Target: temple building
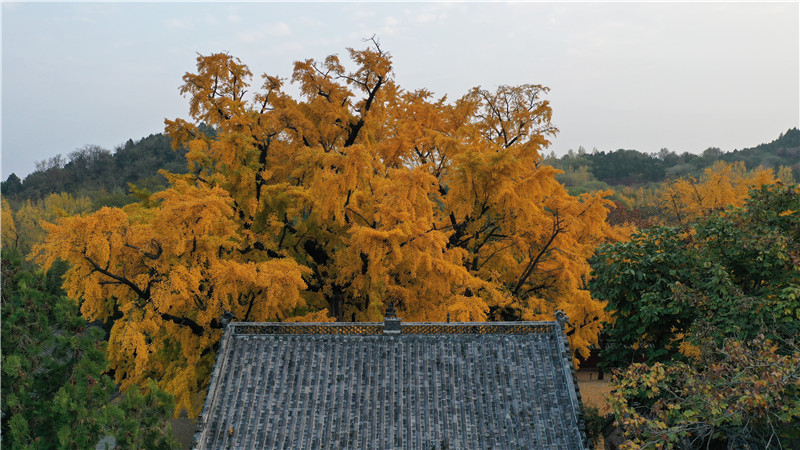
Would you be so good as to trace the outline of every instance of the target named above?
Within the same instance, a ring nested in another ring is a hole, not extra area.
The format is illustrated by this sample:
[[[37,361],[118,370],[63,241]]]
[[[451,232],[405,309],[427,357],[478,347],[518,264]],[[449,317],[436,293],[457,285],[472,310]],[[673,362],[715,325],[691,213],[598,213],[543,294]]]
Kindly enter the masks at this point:
[[[229,323],[221,343],[192,447],[199,449],[250,449],[254,448],[355,449],[581,449],[590,447],[583,430],[580,396],[564,329],[566,318],[561,312],[553,322],[402,323],[391,306],[383,323]]]

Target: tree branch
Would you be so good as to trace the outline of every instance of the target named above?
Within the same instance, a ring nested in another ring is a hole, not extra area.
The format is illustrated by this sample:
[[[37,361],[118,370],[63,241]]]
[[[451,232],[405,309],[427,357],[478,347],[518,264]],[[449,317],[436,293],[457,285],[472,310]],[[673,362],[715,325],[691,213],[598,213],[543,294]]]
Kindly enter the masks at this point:
[[[525,270],[524,270],[512,292],[516,296],[523,285],[534,271],[540,260],[549,249],[555,239],[564,229],[560,227],[560,222],[557,212],[554,221],[552,234],[547,243],[541,248],[536,257],[531,259]]]
[[[175,316],[167,313],[161,313],[156,310],[164,320],[170,321],[179,325],[185,326],[189,327],[194,334],[198,336],[202,336],[206,329],[194,321],[188,318]]]
[[[155,247],[156,250],[154,254],[143,250],[137,247],[126,242],[124,246],[138,251],[144,256],[150,259],[154,260],[158,259],[161,255],[163,251],[160,243],[154,239],[151,239],[151,246]]]
[[[118,284],[124,285],[130,288],[141,300],[150,300],[149,286],[146,292],[140,288],[130,280],[124,277],[113,274],[108,270],[101,267],[93,260],[84,253],[83,256],[88,263],[92,266],[93,270],[102,274],[114,280]]]

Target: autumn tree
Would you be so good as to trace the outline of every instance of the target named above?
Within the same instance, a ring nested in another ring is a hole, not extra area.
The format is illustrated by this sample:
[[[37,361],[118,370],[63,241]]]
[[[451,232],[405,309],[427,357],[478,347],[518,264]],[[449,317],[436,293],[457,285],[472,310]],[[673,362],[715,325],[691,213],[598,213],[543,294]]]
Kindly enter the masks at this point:
[[[13,211],[10,205],[4,206],[4,211],[8,211],[12,220],[8,220],[9,227],[8,234],[14,236],[13,242],[22,254],[28,254],[34,245],[41,242],[45,237],[45,231],[42,227],[43,223],[55,221],[61,217],[89,212],[95,209],[87,197],[75,197],[67,193],[53,193],[40,200],[26,200],[20,204],[17,210]]]
[[[15,247],[18,245],[19,237],[14,219],[14,213],[7,199],[3,198],[0,202],[1,206],[0,228],[2,235],[2,240],[0,241],[0,245],[2,248]]]
[[[668,365],[635,363],[616,375],[612,383],[614,390],[610,398],[610,403],[627,439],[620,447],[624,449],[658,448],[748,448],[771,449],[796,448],[800,445],[800,433],[797,426],[800,417],[800,350],[795,347],[788,355],[777,352],[778,346],[761,336],[751,340],[727,339],[723,346],[702,345],[699,357],[694,363],[682,362]]]
[[[751,188],[774,183],[776,180],[774,172],[770,169],[759,168],[752,171],[747,171],[743,162],[729,163],[717,160],[711,167],[705,169],[701,178],[687,177],[677,179],[668,184],[661,194],[660,199],[660,204],[670,222],[675,224],[686,225],[700,218],[708,216],[712,211],[724,209],[729,206],[741,207],[744,203]]]
[[[297,99],[284,92],[285,79],[264,74],[261,87],[251,93],[251,72],[239,59],[223,53],[197,57],[197,72],[185,74],[181,92],[189,96],[191,120],[166,120],[166,129],[177,149],[185,145],[191,173],[169,176],[172,188],[122,209],[107,208],[87,217],[66,218],[49,227],[47,244],[38,248],[43,265],[62,257],[73,264],[64,284],[71,295],[82,300],[82,310],[89,318],[115,319],[108,353],[122,384],[140,383],[147,375],[157,379],[192,413],[198,412],[199,396],[213,360],[213,347],[220,337],[218,318],[227,311],[244,321],[305,320],[376,321],[393,301],[404,320],[444,321],[447,316],[460,321],[551,319],[554,310],[563,309],[572,319],[570,335],[573,346],[585,356],[606,317],[603,303],[592,298],[585,286],[590,271],[587,261],[597,244],[622,234],[605,223],[608,201],[603,193],[573,197],[555,179],[556,170],[541,163],[540,153],[555,133],[545,87],[537,85],[501,86],[494,90],[475,88],[451,103],[424,90],[405,91],[394,82],[390,56],[374,39],[366,50],[349,49],[350,69],[335,55],[296,62],[291,79],[302,94]],[[200,123],[214,128],[214,135],[202,131]]]
[[[177,180],[172,188],[154,196],[149,201],[162,206],[157,208],[146,202],[121,209],[104,208],[89,216],[62,217],[58,226],[45,225],[49,231],[46,243],[40,247],[44,267],[49,267],[59,258],[73,263],[65,277],[64,288],[69,296],[81,300],[81,313],[91,320],[114,320],[108,347],[108,358],[123,389],[151,378],[160,380],[160,386],[176,395],[177,407],[196,413],[196,395],[213,362],[212,346],[221,337],[212,329],[223,312],[232,311],[244,320],[273,320],[284,316],[302,301],[298,293],[305,285],[301,279],[304,269],[291,260],[280,258],[259,261],[232,254],[239,238],[229,199],[220,189],[191,186]]]

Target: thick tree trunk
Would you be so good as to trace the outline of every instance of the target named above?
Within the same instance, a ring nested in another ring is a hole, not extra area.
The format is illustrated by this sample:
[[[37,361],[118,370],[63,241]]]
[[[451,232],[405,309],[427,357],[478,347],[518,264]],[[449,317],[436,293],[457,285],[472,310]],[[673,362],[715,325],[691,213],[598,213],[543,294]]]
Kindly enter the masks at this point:
[[[334,284],[333,289],[333,293],[328,297],[328,301],[330,313],[334,318],[335,316],[337,322],[341,322],[345,321],[344,313],[345,297],[346,293],[342,287]]]

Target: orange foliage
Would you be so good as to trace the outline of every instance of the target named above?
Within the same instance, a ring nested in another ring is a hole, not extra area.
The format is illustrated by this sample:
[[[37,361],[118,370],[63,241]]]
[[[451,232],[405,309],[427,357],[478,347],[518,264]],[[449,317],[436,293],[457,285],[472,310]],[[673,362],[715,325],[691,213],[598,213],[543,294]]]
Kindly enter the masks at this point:
[[[0,218],[0,225],[2,237],[0,241],[0,246],[5,247],[16,247],[19,239],[14,219],[14,213],[9,203],[6,199],[0,200],[1,206],[0,210],[2,214]]]
[[[585,356],[607,317],[603,303],[591,298],[585,283],[591,274],[587,261],[598,243],[622,237],[622,232],[607,225],[608,192],[573,197],[554,179],[555,170],[541,163],[540,152],[554,133],[549,103],[541,98],[548,90],[539,85],[503,86],[492,92],[476,88],[450,104],[425,90],[405,91],[394,83],[390,56],[375,42],[369,49],[348,51],[354,68],[348,71],[337,56],[296,62],[291,80],[300,87],[300,100],[283,93],[283,78],[264,75],[262,88],[248,98],[251,73],[239,60],[224,53],[197,57],[197,72],[184,76],[183,93],[190,95],[191,122],[180,119],[165,121],[175,147],[186,145],[192,173],[170,177],[172,187],[140,204],[120,209],[104,209],[89,217],[65,219],[49,227],[48,242],[38,249],[45,264],[62,257],[74,265],[65,280],[71,296],[83,299],[83,312],[93,318],[118,316],[109,345],[110,359],[119,379],[128,384],[155,377],[194,415],[212,360],[211,349],[221,332],[215,327],[222,312],[232,311],[237,320],[318,320],[377,321],[392,301],[405,321],[474,321],[501,319],[551,320],[554,310],[563,309],[572,319],[570,333],[573,347]],[[202,134],[197,124],[202,122],[215,128],[216,136]]]
[[[151,200],[160,206],[149,208],[137,203],[123,208],[104,208],[92,215],[61,218],[57,225],[44,224],[48,234],[45,242],[34,249],[42,266],[47,269],[59,258],[73,263],[65,276],[64,287],[70,297],[81,300],[81,312],[89,320],[115,320],[108,345],[109,362],[123,388],[145,382],[149,378],[161,380],[160,385],[175,395],[178,411],[183,407],[192,414],[198,413],[203,400],[197,398],[213,364],[213,355],[209,351],[222,335],[216,322],[225,310],[244,320],[262,321],[280,319],[305,302],[298,293],[306,286],[301,277],[309,271],[288,258],[243,258],[239,251],[241,241],[230,200],[221,189],[187,183],[177,180],[171,189],[153,196]]]
[[[704,174],[699,180],[691,177],[683,178],[674,181],[667,186],[661,194],[660,199],[661,206],[671,218],[681,224],[687,224],[707,215],[715,210],[723,209],[729,206],[742,207],[747,198],[750,188],[775,183],[776,179],[774,173],[771,169],[758,169],[748,173],[743,162],[729,163],[722,161],[717,161],[712,167],[705,169]]]
[[[86,197],[74,197],[68,193],[53,193],[40,200],[25,200],[14,212],[7,202],[4,210],[8,217],[4,216],[4,223],[8,223],[10,228],[4,231],[4,235],[8,241],[3,245],[12,245],[17,247],[23,255],[29,253],[33,245],[42,241],[46,235],[41,223],[54,221],[60,217],[88,212],[93,209],[92,202]]]

